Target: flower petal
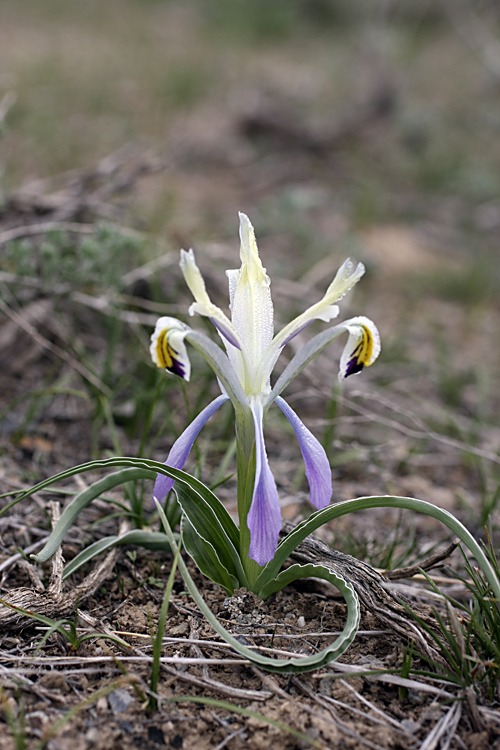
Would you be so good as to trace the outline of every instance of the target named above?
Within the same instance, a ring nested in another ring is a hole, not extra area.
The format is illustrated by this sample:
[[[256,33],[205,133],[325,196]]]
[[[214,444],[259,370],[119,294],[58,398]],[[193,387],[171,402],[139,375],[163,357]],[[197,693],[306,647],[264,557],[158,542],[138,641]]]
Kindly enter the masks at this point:
[[[251,534],[249,557],[262,566],[272,559],[275,553],[282,524],[278,493],[276,485],[268,463],[263,434],[263,410],[260,402],[254,402],[251,407],[255,426],[256,466],[254,490],[252,502],[247,518],[247,524]]]
[[[201,430],[211,416],[229,398],[225,395],[220,395],[206,407],[197,416],[175,442],[172,447],[165,462],[165,465],[182,470],[185,464],[195,440]],[[158,474],[154,488],[153,497],[161,503],[172,488],[175,480],[162,474]]]
[[[270,290],[270,280],[259,256],[254,230],[250,221],[245,214],[240,213],[240,237],[241,243],[240,250],[241,266],[239,270],[226,272],[229,280],[231,319],[245,345],[246,350],[251,362],[257,364],[273,338],[273,308]]]
[[[353,360],[354,351],[364,335],[371,340],[371,344],[361,351],[361,355],[370,354],[362,366],[371,366],[380,353],[380,338],[377,328],[371,320],[363,316],[359,316],[332,327],[316,335],[297,352],[288,364],[276,382],[272,390],[265,400],[264,405],[265,410],[290,383],[328,344],[347,330],[350,335],[342,356],[340,366],[339,379],[342,380],[354,371],[348,371],[349,365]]]
[[[363,368],[371,365],[378,357],[381,350],[379,332],[371,320],[363,316],[358,316],[347,321],[343,324],[345,328],[349,333],[349,337],[340,361],[340,365],[339,380],[343,380],[350,375],[360,372]]]
[[[365,271],[364,265],[359,262],[355,268],[353,262],[347,259],[338,271],[322,299],[314,304],[283,328],[273,339],[264,355],[259,373],[264,377],[266,372],[270,373],[283,347],[316,319],[328,322],[339,315],[339,308],[335,303],[344,297],[363,275]]]
[[[184,338],[190,330],[188,326],[174,318],[168,317],[160,317],[157,322],[155,329],[151,337],[150,352],[153,361],[157,367],[166,369],[169,372],[177,375],[189,382],[191,367],[184,342]]]
[[[332,485],[331,470],[325,450],[284,399],[277,397],[276,403],[289,421],[296,435],[304,459],[306,476],[310,487],[310,501],[318,510],[327,506],[331,500],[332,492]]]
[[[193,315],[196,313],[209,318],[219,331],[225,343],[228,342],[240,350],[242,347],[242,343],[237,330],[233,324],[221,309],[212,303],[206,290],[205,283],[196,262],[193,250],[185,251],[181,249],[181,257],[180,266],[186,282],[196,301],[189,307],[189,314]]]

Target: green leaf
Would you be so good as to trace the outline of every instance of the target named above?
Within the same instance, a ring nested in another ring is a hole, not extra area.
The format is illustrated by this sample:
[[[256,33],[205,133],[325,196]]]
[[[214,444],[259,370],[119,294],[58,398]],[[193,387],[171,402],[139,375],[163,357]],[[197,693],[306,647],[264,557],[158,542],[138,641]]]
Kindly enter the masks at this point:
[[[63,580],[65,580],[79,569],[83,565],[91,560],[101,553],[107,551],[114,547],[129,544],[137,545],[149,550],[156,550],[170,552],[171,548],[165,533],[133,529],[119,536],[115,535],[106,537],[99,540],[88,546],[77,555],[64,567]]]
[[[178,483],[174,486],[179,502],[183,510],[190,518],[193,525],[200,530],[203,529],[205,522],[209,526],[203,530],[205,534],[213,533],[219,536],[219,529],[222,529],[225,535],[237,550],[239,542],[239,531],[225,507],[211,490],[198,480],[193,477],[189,477],[190,481]],[[209,542],[217,542],[214,537]],[[214,524],[214,517],[217,522]],[[200,497],[203,503],[200,502]]]
[[[465,526],[449,512],[425,501],[413,498],[393,496],[370,496],[345,501],[327,507],[314,513],[307,519],[301,523],[279,544],[274,558],[266,565],[255,583],[254,589],[258,594],[271,580],[276,577],[282,565],[295,548],[310,534],[324,524],[342,516],[356,511],[379,507],[391,507],[407,509],[428,515],[440,521],[452,531],[465,544],[475,557],[483,573],[490,584],[496,599],[500,602],[500,581],[480,546]]]
[[[293,570],[288,576],[286,571],[274,590],[280,590],[288,581],[313,575],[330,581],[341,590],[346,600],[348,609],[347,622],[340,636],[329,646],[320,652],[303,658],[297,657],[280,660],[269,658],[245,646],[234,636],[225,629],[209,608],[195,585],[184,562],[180,556],[179,561],[179,567],[187,588],[199,608],[216,632],[238,653],[266,670],[285,673],[297,673],[309,671],[316,669],[339,657],[349,646],[356,634],[359,622],[359,601],[355,592],[349,583],[345,581],[323,566],[313,565],[300,565],[292,566]],[[173,550],[175,550],[177,546],[171,529],[163,509],[157,504],[159,514]]]
[[[215,583],[223,587],[230,596],[240,584],[237,578],[230,574],[226,567],[222,563],[216,549],[205,539],[201,537],[188,518],[185,514],[182,521],[183,539],[183,543],[186,550],[192,558],[201,572]]]
[[[143,469],[129,468],[113,473],[95,482],[76,496],[66,508],[54,528],[47,542],[39,554],[31,556],[36,562],[41,563],[45,562],[56,552],[70,527],[81,512],[85,508],[96,498],[108,490],[123,483],[137,479],[152,478],[152,473]]]
[[[186,486],[175,487],[179,503],[186,517],[188,518],[193,531],[216,552],[216,556],[222,566],[230,575],[236,586],[244,586],[248,587],[248,583],[237,548],[225,529],[224,517],[228,512],[214,495],[215,502],[207,499],[207,494],[213,495],[209,490],[203,493]],[[190,529],[188,538],[192,541],[193,535]],[[200,553],[203,545],[195,545]],[[204,551],[201,555],[205,558],[207,554],[212,555]],[[236,531],[236,526],[230,519]],[[193,554],[193,559],[197,560]]]
[[[149,699],[149,708],[152,710],[157,710],[157,697],[156,697],[160,675],[160,663],[163,643],[163,639],[175,577],[178,562],[180,555],[180,544],[175,553],[173,563],[170,571],[161,606],[157,624],[157,630],[153,642],[153,660],[150,683],[151,693]]]
[[[211,513],[213,528],[220,528],[220,539],[228,553],[228,565],[234,570],[239,581],[244,585],[246,581],[236,547],[239,539],[238,530],[228,512],[212,492],[198,480],[183,471],[169,467],[162,463],[146,459],[122,457],[89,462],[72,468],[51,477],[26,490],[0,512],[0,516],[9,508],[36,492],[46,489],[57,482],[91,470],[121,467],[121,470],[99,480],[75,497],[65,510],[41,552],[32,558],[39,562],[45,562],[59,547],[67,531],[78,515],[90,502],[108,489],[128,481],[140,479],[155,479],[158,472],[176,480],[176,491],[182,495],[186,507],[192,516],[200,513],[200,507]],[[214,525],[214,516],[218,523]]]

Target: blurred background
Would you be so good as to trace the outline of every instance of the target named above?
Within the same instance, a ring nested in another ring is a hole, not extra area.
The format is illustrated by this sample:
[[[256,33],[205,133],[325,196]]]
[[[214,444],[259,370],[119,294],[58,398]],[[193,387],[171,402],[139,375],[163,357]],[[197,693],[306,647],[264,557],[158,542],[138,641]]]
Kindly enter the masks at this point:
[[[216,386],[201,364],[183,398],[179,382],[153,370],[147,342],[157,314],[186,315],[189,302],[177,265],[179,247],[193,247],[215,302],[228,305],[224,269],[238,266],[237,210],[247,213],[254,224],[263,261],[273,281],[277,328],[318,298],[346,256],[364,261],[368,273],[342,306],[342,315],[367,314],[381,329],[383,354],[373,369],[337,388],[339,349],[333,346],[290,388],[288,399],[324,443],[334,466],[337,501],[352,494],[391,492],[420,496],[464,513],[478,529],[493,518],[500,496],[500,339],[499,335],[500,139],[500,6],[492,0],[272,0],[46,0],[39,2],[0,1],[0,344],[2,348],[0,449],[10,481],[22,466],[22,482],[93,456],[142,452],[161,460],[191,412],[203,406]],[[297,449],[280,417],[269,416],[270,452],[283,499],[292,516],[308,493],[295,465]],[[199,446],[197,469],[205,481],[220,482],[231,466],[231,415],[226,411]],[[221,488],[231,503],[231,480]]]

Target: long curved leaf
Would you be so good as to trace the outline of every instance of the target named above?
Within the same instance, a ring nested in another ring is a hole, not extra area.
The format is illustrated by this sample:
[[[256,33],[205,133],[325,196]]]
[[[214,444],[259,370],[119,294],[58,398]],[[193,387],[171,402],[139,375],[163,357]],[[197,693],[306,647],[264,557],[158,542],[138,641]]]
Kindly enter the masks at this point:
[[[47,542],[39,554],[31,556],[36,562],[43,563],[54,554],[61,544],[68,530],[80,513],[96,498],[108,490],[126,482],[138,479],[153,479],[151,471],[137,468],[128,468],[111,474],[95,482],[76,496],[66,508],[54,528]]]
[[[187,588],[199,608],[215,630],[236,652],[248,659],[253,663],[269,671],[285,673],[297,673],[309,671],[316,669],[339,657],[349,646],[356,634],[359,622],[359,601],[355,592],[349,583],[339,577],[325,567],[311,564],[303,566],[297,565],[284,572],[283,576],[276,585],[275,591],[280,589],[289,582],[304,577],[320,577],[333,583],[344,595],[348,609],[347,622],[340,636],[331,644],[321,652],[306,657],[278,660],[267,657],[246,647],[234,636],[225,629],[209,608],[195,585],[183,560],[179,556],[179,567]],[[177,547],[171,528],[162,507],[157,504],[159,514],[173,550]],[[269,596],[272,592],[272,582],[269,582]]]
[[[158,532],[133,529],[119,536],[118,535],[108,536],[97,541],[88,546],[77,555],[65,566],[63,574],[64,581],[83,565],[91,560],[101,553],[118,546],[129,544],[137,545],[149,550],[170,552],[171,548],[166,536],[163,532]]]
[[[184,516],[182,521],[183,539],[183,545],[188,553],[192,558],[201,572],[211,580],[225,589],[228,594],[232,595],[234,591],[240,584],[238,580],[231,574],[221,561],[217,549],[205,539],[201,537],[191,523],[188,517]]]
[[[93,461],[78,465],[52,476],[25,490],[17,497],[0,510],[0,517],[6,513],[9,509],[34,493],[44,490],[60,481],[85,472],[111,468],[140,468],[150,470],[156,474],[161,473],[176,480],[179,485],[185,485],[191,487],[204,497],[207,503],[215,509],[225,531],[237,548],[239,540],[239,532],[230,515],[214,494],[201,482],[183,471],[169,467],[163,463],[143,458],[123,457],[115,457],[111,458]]]
[[[258,593],[277,575],[282,565],[300,542],[322,525],[344,515],[361,510],[380,507],[392,507],[413,510],[433,517],[441,522],[451,530],[468,548],[474,556],[489,583],[496,598],[500,602],[500,581],[480,546],[464,525],[449,512],[425,501],[413,498],[394,496],[368,496],[345,501],[330,506],[314,513],[307,519],[301,523],[279,544],[275,556],[265,567],[256,582],[254,590]]]
[[[199,544],[193,540],[193,533],[194,532],[212,548],[224,569],[229,573],[235,583],[235,587],[242,586],[248,587],[248,583],[239,554],[237,547],[225,531],[217,505],[210,504],[206,501],[205,496],[185,486],[175,487],[179,504],[192,527],[188,532],[189,542],[185,541],[185,546],[193,541],[201,557],[205,557],[208,552],[202,552]],[[227,511],[217,498],[217,503],[223,508],[226,515]],[[205,573],[211,578],[211,574]],[[196,557],[192,555],[196,562]]]
[[[123,482],[141,478],[154,479],[159,472],[176,480],[178,492],[184,487],[184,494],[194,493],[216,512],[222,527],[233,544],[238,542],[238,529],[225,508],[211,491],[199,481],[185,472],[167,466],[163,463],[142,458],[119,457],[94,461],[73,467],[49,478],[26,490],[0,512],[0,516],[9,508],[34,493],[44,490],[60,481],[85,472],[111,468],[123,468],[131,473],[117,472],[97,481],[73,499],[64,512],[41,552],[34,558],[39,562],[45,561],[56,551],[69,527],[84,507],[106,490]]]
[[[214,515],[217,520],[217,528],[221,528],[225,535],[230,541],[235,549],[238,549],[239,539],[239,531],[224,505],[211,490],[198,480],[185,474],[193,481],[179,483],[177,480],[174,486],[179,502],[185,513],[189,516],[194,526],[201,529],[202,525],[200,512],[203,514],[204,521],[212,527],[213,519]],[[204,505],[211,510],[211,514],[206,515],[198,501],[199,496],[203,501]],[[215,539],[210,539],[211,542],[215,542]],[[196,493],[197,497],[193,495],[193,491]],[[208,529],[205,529],[205,533],[208,533]],[[195,503],[191,502],[196,499]]]

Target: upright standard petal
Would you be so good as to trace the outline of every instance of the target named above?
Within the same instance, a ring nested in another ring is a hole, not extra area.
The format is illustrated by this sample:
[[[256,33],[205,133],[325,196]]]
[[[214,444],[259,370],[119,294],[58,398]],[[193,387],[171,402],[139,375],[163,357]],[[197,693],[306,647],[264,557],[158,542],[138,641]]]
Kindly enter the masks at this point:
[[[342,327],[349,332],[349,337],[340,361],[340,365],[339,380],[343,380],[350,375],[358,373],[363,369],[371,365],[376,360],[380,353],[381,348],[378,330],[371,320],[363,316],[358,316],[343,323]]]
[[[270,290],[270,280],[259,256],[253,226],[245,214],[239,213],[241,246],[240,250],[241,266],[239,270],[225,272],[229,280],[231,319],[245,348],[250,364],[250,369],[241,373],[248,382],[244,385],[248,393],[259,393],[268,383],[268,377],[263,382],[255,380],[254,376],[258,365],[273,336],[273,308]]]
[[[206,407],[197,416],[175,442],[172,447],[165,462],[166,466],[182,470],[185,464],[195,440],[201,430],[211,416],[224,402],[228,400],[228,396],[224,395],[220,395]],[[153,496],[158,502],[162,502],[172,488],[175,480],[162,474],[158,474],[154,488]]]
[[[184,380],[189,381],[191,368],[189,359],[184,342],[184,338],[190,330],[188,326],[174,318],[168,317],[160,317],[157,322],[155,329],[151,337],[150,352],[153,361],[156,366],[164,369],[183,378]]]
[[[256,465],[254,491],[251,505],[247,518],[247,524],[251,534],[249,557],[262,566],[272,559],[277,548],[278,538],[282,523],[277,488],[268,464],[263,432],[263,413],[261,403],[255,400],[251,407],[254,420],[255,432]]]
[[[310,501],[318,510],[327,506],[331,500],[332,492],[332,483],[331,470],[325,450],[314,436],[283,398],[277,397],[276,403],[289,421],[297,437],[304,461],[306,475],[310,489]]]

